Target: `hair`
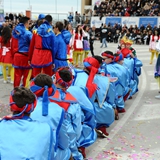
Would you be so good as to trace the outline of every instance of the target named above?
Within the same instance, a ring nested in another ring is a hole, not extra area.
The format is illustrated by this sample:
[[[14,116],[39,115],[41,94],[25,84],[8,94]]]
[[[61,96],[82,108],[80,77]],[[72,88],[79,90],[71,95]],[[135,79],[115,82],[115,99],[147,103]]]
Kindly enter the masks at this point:
[[[83,30],[86,31],[86,28],[89,26],[85,25],[84,25]]]
[[[157,35],[159,40],[159,35],[157,30],[154,30],[152,33],[152,41],[154,41],[155,32],[157,31]]]
[[[30,20],[30,18],[26,16],[23,17],[19,19],[21,20],[18,22],[25,24]]]
[[[55,28],[59,28],[57,29],[61,32],[64,28],[64,27],[63,23],[58,21],[57,23],[56,21]]]
[[[2,41],[4,45],[6,45],[10,39],[11,37],[11,29],[8,27],[4,27],[2,30],[1,34],[2,38]]]
[[[82,25],[78,25],[76,28],[75,33],[78,33],[78,28]],[[81,37],[83,35],[82,30],[80,30]]]
[[[38,27],[43,23],[43,19],[39,20],[37,22]]]
[[[69,22],[66,27],[66,30],[69,30],[69,25],[71,25]]]
[[[114,54],[115,58],[116,57],[120,55],[117,53]]]
[[[112,56],[114,55],[113,52],[109,51],[103,51],[106,53]]]
[[[42,74],[42,73],[38,75],[37,75],[34,80],[35,85],[42,87],[46,86],[51,87],[53,83],[53,82],[52,78],[48,75],[46,74]]]
[[[16,87],[15,89],[14,87],[13,100],[18,107],[21,108],[25,106],[27,104],[32,104],[35,100],[36,99],[35,95],[30,91],[31,90],[24,87]]]
[[[45,20],[49,22],[50,24],[52,21],[52,16],[50,15],[46,15],[45,18]]]
[[[94,58],[100,63],[98,64],[102,64],[103,58],[100,56],[96,55],[92,57]]]
[[[64,27],[62,27],[66,29],[68,24],[70,23],[65,19],[64,20]]]
[[[72,80],[72,75],[70,71],[66,68],[65,68],[61,70],[60,69],[59,74],[63,81],[68,82]]]

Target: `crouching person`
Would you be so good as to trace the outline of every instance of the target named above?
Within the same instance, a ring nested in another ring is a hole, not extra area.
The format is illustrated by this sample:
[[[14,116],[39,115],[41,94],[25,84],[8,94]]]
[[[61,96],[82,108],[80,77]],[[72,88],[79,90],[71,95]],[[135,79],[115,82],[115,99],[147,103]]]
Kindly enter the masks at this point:
[[[96,114],[96,122],[97,122],[96,126],[96,130],[99,135],[105,138],[109,135],[109,134],[106,129],[114,122],[115,118],[115,113],[114,111],[115,105],[113,105],[112,100],[111,100],[114,95],[111,91],[111,88],[109,87],[112,87],[110,83],[111,79],[110,79],[107,77],[99,75],[96,75],[94,79],[94,81],[97,85],[99,89],[97,90],[96,91],[96,98],[94,104],[94,106]]]
[[[35,109],[37,101],[35,96],[30,90],[23,87],[18,87],[13,90],[11,95],[10,98],[10,107],[13,114],[12,116],[6,116],[1,120],[0,125],[0,159],[3,160],[8,160],[12,159],[16,160],[25,159],[46,160],[52,160],[51,155],[53,147],[52,148],[53,142],[52,143],[53,138],[53,134],[52,130],[48,124],[35,121],[30,118],[30,113]]]
[[[53,84],[52,78],[49,76],[45,74],[39,74],[39,75],[35,77],[35,79],[31,82],[30,86],[31,91],[37,96],[38,101],[37,106],[35,110],[31,115],[32,119],[37,120],[42,122],[46,122],[51,126],[53,133],[53,137],[54,141],[53,144],[55,152],[52,156],[52,160],[67,160],[70,158],[71,154],[69,148],[69,139],[67,131],[67,127],[65,125],[64,120],[65,114],[64,109],[63,109],[58,105],[55,103],[49,101],[49,96],[53,96],[56,90],[55,86]]]
[[[62,107],[65,111],[65,118],[64,122],[66,127],[67,127],[67,131],[69,138],[70,142],[69,147],[71,151],[72,155],[72,156],[74,159],[75,160],[82,160],[83,158],[82,154],[78,151],[78,149],[77,142],[81,135],[82,128],[81,119],[81,108],[78,102],[70,93],[66,91],[70,86],[72,83],[73,77],[71,72],[69,68],[68,67],[64,67],[58,69],[53,77],[54,78],[53,80],[57,88],[56,92],[55,93],[52,97],[49,98],[51,102],[53,102],[57,104]]]

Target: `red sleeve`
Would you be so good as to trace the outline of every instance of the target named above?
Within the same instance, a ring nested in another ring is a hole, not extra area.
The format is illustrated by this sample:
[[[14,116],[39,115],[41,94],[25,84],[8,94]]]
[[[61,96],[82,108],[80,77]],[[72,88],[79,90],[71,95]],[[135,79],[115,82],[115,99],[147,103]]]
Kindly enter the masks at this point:
[[[35,40],[36,34],[33,34],[32,39],[30,43],[29,54],[29,61],[31,61],[34,49],[35,45]]]
[[[13,58],[14,56],[14,55],[17,51],[18,53],[18,39],[16,39],[13,37],[12,36],[11,49],[11,53]]]

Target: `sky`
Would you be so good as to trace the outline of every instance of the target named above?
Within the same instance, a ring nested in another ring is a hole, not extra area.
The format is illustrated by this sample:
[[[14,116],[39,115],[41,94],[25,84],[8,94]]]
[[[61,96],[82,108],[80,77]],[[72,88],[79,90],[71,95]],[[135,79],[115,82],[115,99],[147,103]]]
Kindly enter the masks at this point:
[[[72,11],[74,12],[77,11],[77,7],[79,13],[81,9],[81,0],[4,0],[4,12],[6,13],[10,12],[17,13],[21,13],[21,12],[25,13],[25,10],[29,9],[29,6],[31,6],[33,14],[44,13],[48,14],[48,13],[52,14],[53,13],[64,13],[63,15],[68,13]]]

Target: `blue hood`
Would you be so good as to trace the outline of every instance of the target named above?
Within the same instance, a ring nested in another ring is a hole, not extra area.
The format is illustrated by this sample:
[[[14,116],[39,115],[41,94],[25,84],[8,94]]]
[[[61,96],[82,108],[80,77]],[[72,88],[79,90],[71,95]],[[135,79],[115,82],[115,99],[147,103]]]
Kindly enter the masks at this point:
[[[71,34],[68,30],[62,30],[61,32],[63,40],[64,40],[64,42],[68,45],[70,41],[72,35]]]
[[[53,31],[51,25],[46,21],[38,27],[37,33],[42,37],[48,37],[53,34]]]
[[[24,35],[26,30],[26,29],[23,23],[19,23],[21,24],[18,24],[12,32],[14,38],[16,38],[16,39],[22,35]],[[17,32],[20,34],[15,33]]]

